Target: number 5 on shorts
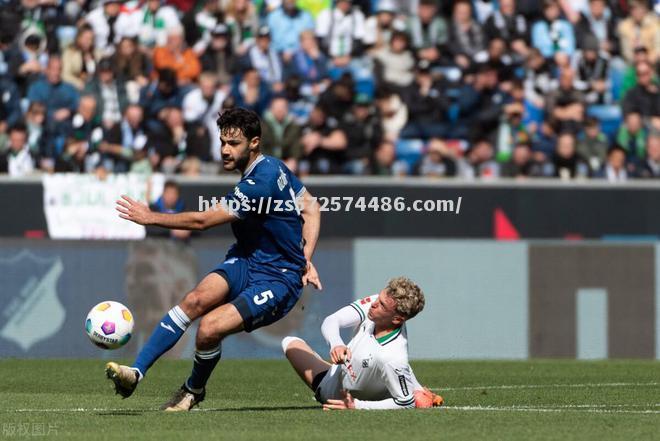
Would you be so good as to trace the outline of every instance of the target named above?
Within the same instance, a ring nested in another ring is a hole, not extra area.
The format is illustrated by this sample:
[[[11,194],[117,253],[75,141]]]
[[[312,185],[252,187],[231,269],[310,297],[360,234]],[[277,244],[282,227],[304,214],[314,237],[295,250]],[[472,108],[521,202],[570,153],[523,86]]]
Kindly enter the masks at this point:
[[[267,302],[268,300],[273,298],[273,294],[271,290],[268,290],[262,293],[253,297],[253,300],[256,305],[261,305]]]

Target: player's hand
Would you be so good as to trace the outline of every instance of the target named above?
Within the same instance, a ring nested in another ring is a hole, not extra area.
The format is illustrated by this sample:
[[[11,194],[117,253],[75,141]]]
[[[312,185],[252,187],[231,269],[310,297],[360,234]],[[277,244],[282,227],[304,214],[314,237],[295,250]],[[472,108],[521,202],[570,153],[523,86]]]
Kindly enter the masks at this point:
[[[336,346],[331,349],[330,356],[331,360],[333,364],[344,364],[352,358],[352,354],[350,349],[346,346]]]
[[[307,284],[312,284],[317,290],[322,290],[322,285],[318,274],[316,269],[310,260],[308,261],[305,273],[302,278],[303,287],[309,285]]]
[[[355,405],[354,400],[349,391],[342,391],[343,399],[339,400],[329,399],[323,406],[323,410],[338,410],[355,409]]]
[[[152,212],[151,211],[146,204],[134,200],[126,195],[122,195],[122,199],[116,200],[116,210],[120,213],[119,217],[141,225],[147,225],[150,221]]]

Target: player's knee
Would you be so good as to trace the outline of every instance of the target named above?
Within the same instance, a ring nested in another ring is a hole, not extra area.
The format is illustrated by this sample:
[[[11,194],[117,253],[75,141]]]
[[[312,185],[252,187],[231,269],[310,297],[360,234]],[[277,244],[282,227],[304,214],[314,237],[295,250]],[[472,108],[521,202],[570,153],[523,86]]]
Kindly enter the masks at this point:
[[[199,324],[196,339],[196,347],[200,349],[205,349],[217,346],[222,339],[222,335],[220,335],[214,325],[214,322],[206,317],[203,317]]]
[[[283,339],[281,343],[282,347],[282,349],[285,355],[288,349],[295,347],[296,344],[304,343],[304,341],[298,337],[292,336],[288,336]]]
[[[186,295],[180,305],[183,310],[188,316],[192,320],[190,321],[194,320],[206,312],[206,305],[204,305],[203,298],[202,294],[197,290],[192,290]]]

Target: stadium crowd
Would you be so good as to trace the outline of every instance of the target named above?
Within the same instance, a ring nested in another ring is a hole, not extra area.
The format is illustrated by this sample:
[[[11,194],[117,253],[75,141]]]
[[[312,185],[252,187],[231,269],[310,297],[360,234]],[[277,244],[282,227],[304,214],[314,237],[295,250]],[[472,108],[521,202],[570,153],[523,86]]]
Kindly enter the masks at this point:
[[[37,172],[159,172],[192,175],[220,173],[220,153],[215,120],[222,109],[238,106],[254,109],[263,119],[262,151],[280,158],[297,174],[410,175],[474,178],[518,177],[603,178],[612,181],[660,177],[660,1],[636,0],[257,0],[0,0],[0,172],[16,176]]]

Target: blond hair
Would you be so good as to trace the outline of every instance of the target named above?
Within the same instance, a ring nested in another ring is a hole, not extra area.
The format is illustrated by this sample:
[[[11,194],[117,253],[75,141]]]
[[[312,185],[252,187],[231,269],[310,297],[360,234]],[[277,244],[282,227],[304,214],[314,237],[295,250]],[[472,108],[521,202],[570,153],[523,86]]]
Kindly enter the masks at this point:
[[[387,294],[396,301],[396,310],[408,319],[412,318],[422,311],[425,305],[425,300],[424,295],[420,287],[407,277],[397,277],[390,280],[386,287]]]

